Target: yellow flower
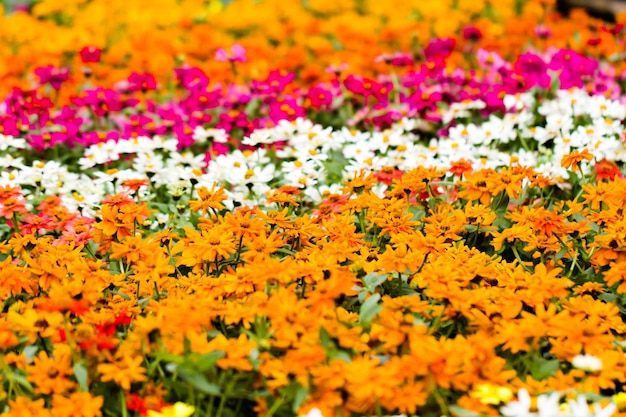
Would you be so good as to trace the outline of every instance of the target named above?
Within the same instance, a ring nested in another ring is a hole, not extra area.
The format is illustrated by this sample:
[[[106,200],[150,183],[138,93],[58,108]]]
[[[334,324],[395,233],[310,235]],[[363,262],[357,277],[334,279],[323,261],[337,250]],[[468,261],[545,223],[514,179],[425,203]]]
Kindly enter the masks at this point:
[[[611,397],[613,402],[621,409],[625,408],[626,406],[626,392],[621,392],[617,394],[616,394]]]
[[[476,388],[476,390],[471,393],[471,397],[479,399],[482,404],[486,404],[497,405],[501,403],[505,403],[509,401],[513,398],[513,392],[508,388],[504,387],[500,387],[490,384],[479,384]]]
[[[170,406],[164,407],[159,412],[152,410],[148,410],[148,417],[188,417],[192,415],[195,411],[195,407],[182,402],[178,402]]]

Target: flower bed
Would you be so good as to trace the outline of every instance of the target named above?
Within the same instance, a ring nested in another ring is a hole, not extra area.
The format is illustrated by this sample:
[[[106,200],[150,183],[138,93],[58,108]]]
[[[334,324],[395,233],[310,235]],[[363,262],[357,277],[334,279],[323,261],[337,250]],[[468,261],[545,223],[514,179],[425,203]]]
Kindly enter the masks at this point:
[[[567,20],[552,11],[552,2],[443,2],[441,6],[403,2],[382,8],[376,2],[204,2],[78,1],[69,5],[46,0],[1,18],[0,115],[0,338],[0,411],[2,416],[359,416],[406,415],[475,417],[482,416],[609,416],[626,411],[626,228],[624,27],[595,20],[577,11]]]

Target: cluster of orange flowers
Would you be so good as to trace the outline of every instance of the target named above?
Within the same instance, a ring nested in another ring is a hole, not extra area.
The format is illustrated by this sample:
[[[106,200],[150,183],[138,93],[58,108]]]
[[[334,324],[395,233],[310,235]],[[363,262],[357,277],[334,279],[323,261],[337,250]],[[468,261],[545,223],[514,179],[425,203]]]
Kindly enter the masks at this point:
[[[0,340],[2,344],[2,400],[8,407],[5,416],[87,416],[144,414],[180,399],[211,415],[225,410],[270,415],[281,409],[305,412],[315,407],[327,415],[392,413],[449,415],[464,409],[495,416],[505,399],[487,393],[490,387],[538,394],[554,390],[617,395],[626,381],[626,329],[621,312],[626,285],[626,242],[623,234],[626,181],[617,177],[599,182],[584,181],[562,199],[542,195],[551,182],[527,168],[516,166],[501,171],[483,170],[469,174],[456,184],[442,183],[443,171],[419,168],[395,179],[383,198],[370,191],[377,181],[373,175],[356,176],[345,184],[342,194],[328,195],[316,216],[299,213],[298,196],[278,190],[273,194],[276,210],[247,209],[225,210],[223,190],[201,188],[189,207],[197,213],[196,221],[184,229],[147,232],[151,213],[144,204],[122,194],[107,199],[88,243],[79,245],[64,239],[63,233],[15,235],[2,245]],[[68,214],[51,200],[39,208],[60,224],[70,221]],[[574,365],[574,358],[585,353],[601,361],[600,369],[582,369]],[[20,197],[17,189],[4,191],[2,202]]]
[[[154,74],[164,87],[171,82],[173,70],[183,64],[202,69],[215,84],[233,80],[263,79],[273,68],[296,72],[300,81],[307,83],[331,78],[326,69],[348,69],[351,73],[367,75],[389,72],[385,60],[372,65],[376,57],[397,51],[418,53],[431,38],[455,38],[470,51],[479,48],[496,51],[506,58],[516,57],[530,46],[568,48],[597,57],[610,57],[620,63],[614,54],[623,47],[621,38],[605,30],[602,22],[575,11],[571,19],[564,19],[553,11],[555,0],[503,1],[472,1],[408,2],[344,1],[337,3],[325,1],[237,0],[224,5],[220,0],[98,1],[74,0],[70,1],[42,0],[34,3],[30,14],[19,10],[0,17],[0,96],[4,96],[13,86],[30,87],[33,83],[27,76],[34,68],[48,65],[72,68],[71,80],[61,93],[68,96],[87,81],[106,88],[127,77],[133,72]],[[236,44],[246,49],[246,62],[237,63],[235,72],[230,62],[213,59],[220,47],[228,51]],[[79,53],[82,47],[103,50],[99,62],[83,62]],[[451,66],[476,64],[459,52],[448,61]],[[466,28],[475,28],[481,36],[475,38]]]

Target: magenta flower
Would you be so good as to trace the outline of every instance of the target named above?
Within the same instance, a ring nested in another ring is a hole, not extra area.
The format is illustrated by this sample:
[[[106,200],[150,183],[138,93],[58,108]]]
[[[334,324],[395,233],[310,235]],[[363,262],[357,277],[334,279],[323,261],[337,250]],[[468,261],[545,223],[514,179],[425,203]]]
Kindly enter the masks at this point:
[[[120,94],[114,90],[99,88],[94,89],[89,89],[84,91],[84,97],[75,97],[71,99],[73,104],[87,107],[98,117],[102,117],[111,112],[116,112],[122,110],[125,106],[125,105]]]
[[[307,97],[310,101],[312,107],[317,110],[325,109],[326,110],[330,109],[334,97],[332,91],[328,89],[321,86],[316,86],[308,90]]]
[[[142,91],[144,92],[149,91],[156,90],[157,86],[156,80],[154,75],[146,73],[142,74],[137,73],[133,72],[128,78],[128,91],[133,92],[138,91]]]
[[[378,56],[374,59],[374,63],[384,62],[391,65],[400,67],[405,66],[410,66],[414,64],[414,60],[409,53],[395,52],[397,53],[389,54],[385,53]]]
[[[83,63],[97,63],[101,60],[102,49],[92,46],[84,46],[79,53]]]
[[[560,71],[559,75],[560,87],[563,89],[568,89],[574,87],[582,88],[584,84],[584,79],[589,79],[596,74],[598,66],[598,62],[592,58],[588,58],[579,54],[572,50],[566,49],[562,49],[553,55],[548,65],[551,70]]]
[[[294,80],[295,76],[294,72],[287,73],[277,70],[272,70],[265,81],[257,81],[253,80],[251,84],[252,91],[257,94],[272,94],[270,95],[278,94],[284,91],[285,87]]]
[[[480,30],[474,26],[468,26],[463,29],[463,36],[465,40],[474,41],[474,42],[479,40],[482,38],[482,34]]]
[[[543,88],[547,88],[550,84],[551,80],[549,74],[547,73],[548,65],[537,55],[529,52],[520,55],[515,63],[514,68],[517,73],[523,77],[524,87],[529,88],[538,85]]]
[[[275,123],[281,120],[287,120],[291,121],[296,119],[300,117],[305,117],[306,115],[304,108],[299,105],[294,99],[288,98],[284,98],[286,99],[277,100],[271,103],[270,106],[269,116],[271,120]]]
[[[27,140],[32,147],[37,151],[42,151],[46,149],[53,148],[57,144],[64,143],[67,136],[63,133],[59,132],[45,132],[41,134],[34,134],[29,136]]]
[[[194,67],[185,67],[181,68],[177,68],[174,70],[178,81],[186,90],[191,91],[205,91],[209,84],[209,79],[206,75],[201,69]]]
[[[164,126],[159,126],[154,118],[141,114],[134,114],[129,117],[127,122],[124,125],[124,130],[123,137],[128,138],[140,136],[147,136],[162,135],[166,130]]]
[[[18,125],[19,122],[17,118],[11,115],[4,116],[0,116],[0,134],[2,134],[16,137],[21,134]]]
[[[50,84],[55,90],[59,90],[63,82],[67,81],[69,78],[69,68],[57,68],[49,64],[48,66],[36,68],[35,73],[38,77],[41,85]]]
[[[447,58],[452,52],[456,44],[456,40],[453,38],[447,38],[443,39],[435,39],[430,41],[424,49],[424,54],[428,60],[435,58]]]
[[[246,50],[242,45],[236,44],[230,47],[230,53],[223,48],[219,48],[216,52],[215,56],[215,60],[223,62],[246,62],[247,60],[246,54]]]

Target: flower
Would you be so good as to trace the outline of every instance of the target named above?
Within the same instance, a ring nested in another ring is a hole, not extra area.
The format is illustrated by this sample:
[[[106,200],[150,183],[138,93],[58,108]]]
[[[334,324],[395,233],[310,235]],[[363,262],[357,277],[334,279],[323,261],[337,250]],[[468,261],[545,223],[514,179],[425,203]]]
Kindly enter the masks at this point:
[[[123,355],[122,357],[115,361],[115,363],[101,363],[96,367],[101,376],[101,381],[113,381],[125,390],[130,390],[131,384],[134,382],[139,382],[146,381],[146,369],[142,365],[144,358],[140,356],[133,357],[129,355]]]
[[[161,411],[149,410],[147,412],[147,417],[188,417],[192,415],[195,411],[195,407],[182,402],[177,402],[170,406],[162,407]]]
[[[557,417],[559,414],[559,407],[560,393],[556,392],[540,395],[537,399],[537,413],[531,412],[531,398],[527,390],[523,388],[518,391],[518,399],[514,401],[510,401],[504,406],[499,409],[504,417]]]
[[[230,47],[230,52],[228,52],[223,48],[218,48],[215,54],[215,60],[223,62],[247,62],[246,50],[242,45],[236,44]]]
[[[83,63],[97,63],[101,60],[102,49],[92,46],[85,46],[80,50],[79,54]]]
[[[40,67],[35,70],[35,74],[38,76],[40,84],[49,84],[56,90],[60,89],[61,85],[69,79],[69,68],[57,68],[51,65],[49,65],[44,67]]]
[[[497,405],[504,402],[505,403],[509,401],[513,398],[513,392],[509,388],[505,387],[501,387],[490,384],[479,384],[471,394],[472,398],[477,398],[483,404],[488,404]]]
[[[312,408],[305,414],[299,417],[324,417],[321,411],[317,408]]]
[[[602,363],[601,359],[592,355],[586,354],[584,355],[578,355],[573,358],[571,362],[574,367],[580,369],[584,370],[588,372],[596,372],[602,370]]]

